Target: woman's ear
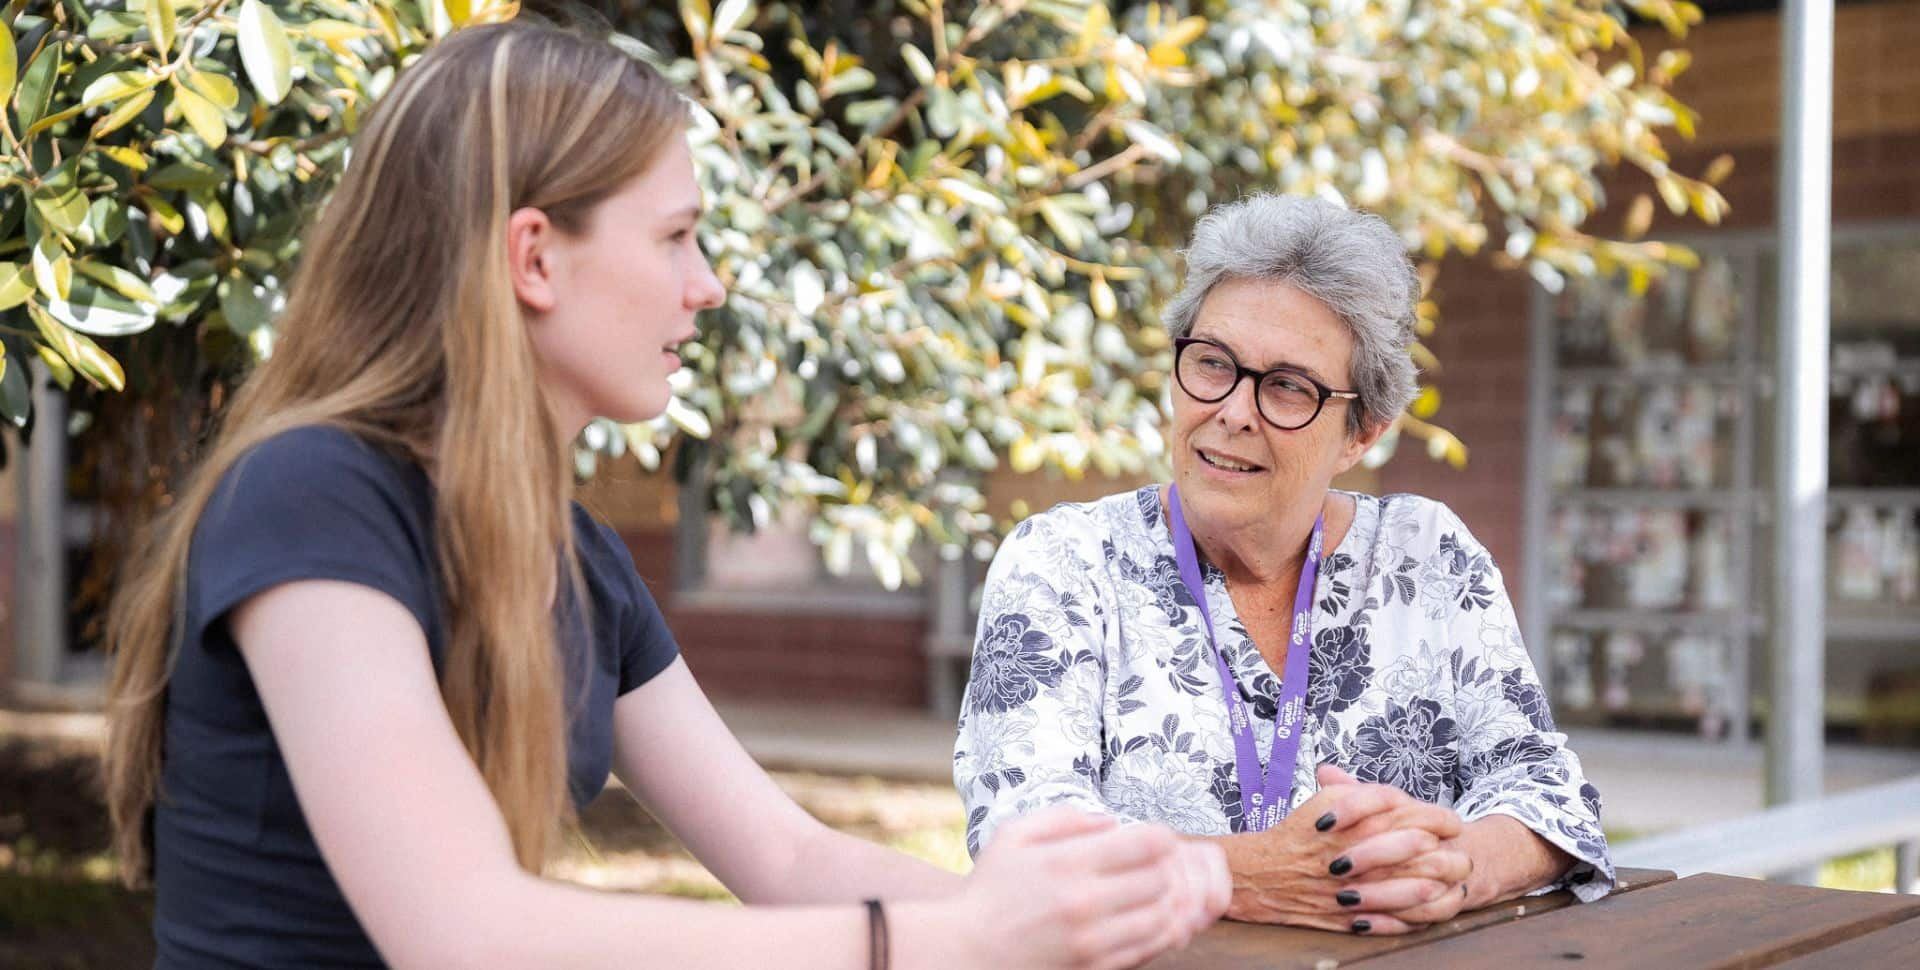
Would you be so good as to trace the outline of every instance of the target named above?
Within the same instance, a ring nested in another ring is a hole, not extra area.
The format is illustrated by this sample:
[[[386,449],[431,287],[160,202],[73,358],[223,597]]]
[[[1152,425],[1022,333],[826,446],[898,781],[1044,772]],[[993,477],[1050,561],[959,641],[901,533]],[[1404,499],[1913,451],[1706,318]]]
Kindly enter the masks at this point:
[[[506,229],[506,241],[509,272],[518,302],[534,312],[550,312],[556,304],[558,289],[554,274],[558,231],[546,214],[537,208],[523,207],[510,213]]]
[[[1344,446],[1337,474],[1350,470],[1381,438],[1393,425],[1394,421],[1382,421],[1366,426],[1360,433],[1350,436]]]

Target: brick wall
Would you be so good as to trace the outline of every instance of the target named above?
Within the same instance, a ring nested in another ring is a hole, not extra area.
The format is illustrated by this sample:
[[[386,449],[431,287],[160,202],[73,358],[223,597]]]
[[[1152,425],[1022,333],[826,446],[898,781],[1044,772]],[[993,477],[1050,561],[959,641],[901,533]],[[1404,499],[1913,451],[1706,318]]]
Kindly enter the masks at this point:
[[[642,578],[658,600],[689,667],[704,689],[712,695],[779,701],[815,701],[906,708],[925,705],[925,669],[921,645],[926,633],[926,619],[916,615],[878,616],[810,609],[805,612],[781,612],[755,605],[751,594],[742,594],[737,608],[674,596],[674,534],[671,528],[622,528],[622,533]]]

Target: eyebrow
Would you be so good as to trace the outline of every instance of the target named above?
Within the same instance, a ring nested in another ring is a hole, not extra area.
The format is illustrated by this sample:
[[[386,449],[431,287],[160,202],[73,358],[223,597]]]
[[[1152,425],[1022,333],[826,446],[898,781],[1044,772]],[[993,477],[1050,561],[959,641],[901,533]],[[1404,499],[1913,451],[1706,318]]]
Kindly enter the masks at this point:
[[[681,220],[698,221],[703,214],[703,208],[698,204],[691,204],[680,209],[670,212],[663,219],[670,222]]]
[[[1264,373],[1275,370],[1286,370],[1304,374],[1322,383],[1328,383],[1323,375],[1310,366],[1298,363],[1285,361],[1264,367],[1251,367],[1250,369]],[[1189,337],[1206,340],[1227,349],[1237,361],[1242,359],[1241,353],[1220,337],[1205,334],[1195,331],[1189,331]]]

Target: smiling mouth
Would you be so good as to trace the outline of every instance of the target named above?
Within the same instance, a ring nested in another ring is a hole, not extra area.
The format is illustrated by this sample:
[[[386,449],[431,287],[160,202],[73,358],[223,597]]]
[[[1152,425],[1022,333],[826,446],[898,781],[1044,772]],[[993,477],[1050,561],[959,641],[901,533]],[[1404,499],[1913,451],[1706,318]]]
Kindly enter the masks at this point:
[[[1196,453],[1208,466],[1227,471],[1245,473],[1264,471],[1263,467],[1210,452],[1203,449],[1196,449]]]

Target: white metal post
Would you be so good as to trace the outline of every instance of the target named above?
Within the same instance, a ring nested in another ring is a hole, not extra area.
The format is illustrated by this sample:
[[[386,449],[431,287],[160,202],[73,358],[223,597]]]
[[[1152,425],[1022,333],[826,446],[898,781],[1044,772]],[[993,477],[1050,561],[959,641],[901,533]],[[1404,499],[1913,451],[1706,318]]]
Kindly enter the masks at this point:
[[[1781,171],[1778,195],[1780,245],[1778,345],[1773,512],[1773,621],[1770,627],[1771,706],[1767,729],[1767,791],[1770,804],[1818,798],[1823,784],[1824,596],[1829,330],[1830,218],[1833,21],[1833,0],[1787,0],[1784,5]],[[1811,883],[1817,871],[1804,868],[1780,875],[1793,881]]]
[[[15,583],[16,625],[16,676],[21,688],[48,687],[58,685],[66,652],[66,557],[65,552],[66,406],[65,393],[48,379],[44,367],[35,361],[32,366],[34,425],[30,446],[23,448],[22,468],[18,478],[18,534]]]

